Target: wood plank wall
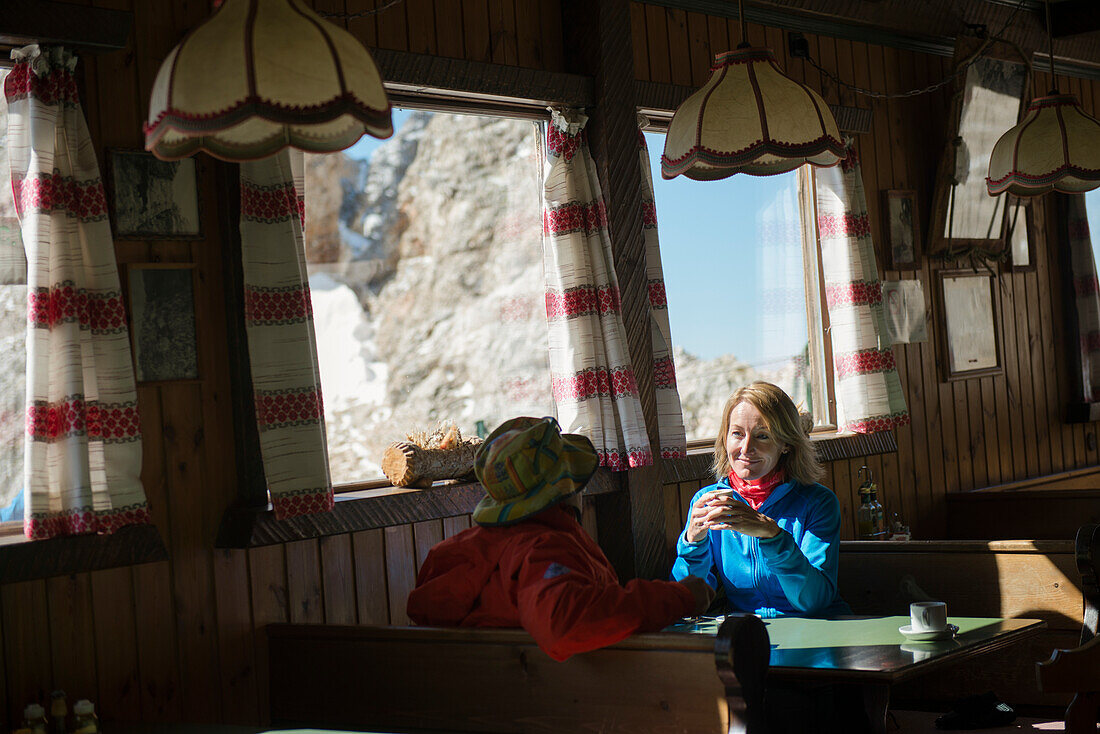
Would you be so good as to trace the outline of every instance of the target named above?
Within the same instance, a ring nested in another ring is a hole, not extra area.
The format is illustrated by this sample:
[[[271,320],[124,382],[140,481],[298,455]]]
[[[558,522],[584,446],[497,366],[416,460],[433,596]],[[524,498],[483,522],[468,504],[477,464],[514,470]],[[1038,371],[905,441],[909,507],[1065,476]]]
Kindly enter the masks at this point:
[[[1005,370],[1001,375],[950,382],[942,380],[932,319],[929,343],[893,347],[913,423],[897,430],[898,453],[830,463],[824,483],[836,490],[846,519],[844,538],[855,538],[853,507],[857,504],[858,469],[865,464],[873,471],[888,515],[896,510],[920,539],[946,537],[945,493],[989,486],[1098,464],[1095,424],[1067,424],[1062,420],[1072,392],[1063,355],[1073,346],[1064,339],[1060,254],[1049,244],[1056,234],[1048,196],[1037,201],[1038,236],[1033,242],[1034,270],[1016,273],[1002,267],[997,277]],[[926,241],[936,166],[945,144],[950,97],[943,91],[903,99],[876,99],[842,88],[801,59],[788,58],[784,31],[749,23],[748,41],[773,48],[781,69],[823,93],[827,102],[872,110],[872,131],[855,137],[882,279],[920,279],[930,306],[937,269],[943,266],[925,256],[918,270],[885,270],[879,192],[888,189],[916,189],[922,236]],[[714,54],[734,48],[740,41],[740,22],[633,2],[632,17],[636,76],[639,80],[699,86],[707,79]],[[808,36],[811,57],[837,78],[862,88],[889,93],[925,88],[952,72],[951,59],[827,37]],[[1058,77],[1060,90],[1076,94],[1088,112],[1095,114],[1100,88],[1095,81]],[[1038,73],[1032,91],[1042,95],[1052,86],[1049,74]],[[669,503],[673,495],[699,486],[695,483],[668,489]]]
[[[403,623],[405,596],[427,547],[469,525],[460,517],[242,551],[214,550],[213,541],[221,513],[235,495],[228,374],[223,358],[226,328],[213,164],[199,157],[205,239],[193,242],[117,241],[121,265],[183,262],[195,268],[201,377],[198,381],[144,385],[139,388],[144,438],[143,478],[156,524],[170,549],[169,562],[0,586],[0,709],[13,727],[24,705],[62,687],[71,698],[90,697],[105,720],[262,722],[267,711],[263,625],[278,621]],[[1063,318],[1057,297],[1058,257],[1038,242],[1036,271],[1001,275],[1006,375],[953,384],[940,382],[931,344],[896,348],[914,424],[899,431],[899,453],[870,459],[888,506],[898,505],[922,538],[943,534],[943,493],[1096,463],[1094,427],[1064,426],[1059,417],[1069,391],[1055,361],[1066,345],[1056,328]],[[407,0],[382,13],[345,21],[348,28],[370,46],[557,71],[565,67],[558,0]],[[87,0],[89,4],[132,11],[136,22],[127,50],[83,61],[87,117],[102,160],[107,148],[139,148],[148,96],[158,65],[184,32],[208,14],[208,0]],[[750,25],[750,39],[774,47],[785,67],[837,101],[874,109],[874,131],[859,140],[867,190],[914,188],[926,215],[947,104],[944,96],[875,103],[838,89],[814,71],[784,58],[783,32]],[[725,20],[637,4],[632,7],[637,79],[700,85],[713,53],[737,45],[737,25]],[[811,52],[825,68],[862,86],[895,91],[931,83],[948,72],[946,59],[811,36]],[[832,463],[827,480],[850,513],[859,460]],[[376,0],[314,0],[318,10],[355,13],[375,7]],[[668,515],[676,518],[698,483],[666,487]],[[1092,85],[1071,81],[1063,86],[1080,94],[1090,110],[1097,95]],[[920,277],[930,291],[932,267],[926,262],[919,271],[885,273],[887,278]],[[877,195],[869,200],[873,226],[878,227]],[[587,512],[585,526],[595,535],[594,513]]]

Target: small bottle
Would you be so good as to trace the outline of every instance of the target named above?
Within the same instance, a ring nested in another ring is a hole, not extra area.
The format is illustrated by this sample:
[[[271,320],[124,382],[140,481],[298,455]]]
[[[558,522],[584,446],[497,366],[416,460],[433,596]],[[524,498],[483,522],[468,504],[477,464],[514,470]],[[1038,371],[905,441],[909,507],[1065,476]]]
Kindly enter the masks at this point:
[[[74,704],[73,711],[74,716],[71,734],[99,734],[100,730],[97,717],[94,711],[94,705],[88,699],[81,699]]]
[[[34,734],[49,734],[48,725],[45,715],[44,709],[40,704],[32,703],[26,706],[24,710],[24,716],[23,727]]]
[[[859,540],[876,540],[885,538],[885,517],[883,508],[877,499],[877,488],[873,481],[872,472],[864,465],[858,472],[857,477],[866,473],[867,478],[859,488],[861,504],[857,510],[857,532]]]
[[[912,538],[909,526],[903,523],[896,512],[892,514],[888,538],[889,540],[900,541],[908,541]]]
[[[55,690],[51,695],[50,713],[49,720],[49,730],[50,734],[68,734],[67,729],[67,725],[68,707],[65,692],[61,690]]]

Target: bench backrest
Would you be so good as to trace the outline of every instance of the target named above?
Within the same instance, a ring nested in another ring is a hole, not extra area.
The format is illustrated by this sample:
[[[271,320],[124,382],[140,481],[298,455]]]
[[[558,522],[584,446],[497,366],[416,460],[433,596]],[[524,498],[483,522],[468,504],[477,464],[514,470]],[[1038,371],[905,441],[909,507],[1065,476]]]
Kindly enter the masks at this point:
[[[764,624],[750,615],[733,615],[724,624],[717,639],[695,635],[660,633],[635,636],[607,648],[578,655],[561,664],[547,657],[524,631],[505,629],[458,629],[281,624],[268,626],[271,716],[273,724],[288,726],[321,726],[380,730],[434,730],[482,732],[575,732],[588,730],[614,732],[756,732],[770,647]]]

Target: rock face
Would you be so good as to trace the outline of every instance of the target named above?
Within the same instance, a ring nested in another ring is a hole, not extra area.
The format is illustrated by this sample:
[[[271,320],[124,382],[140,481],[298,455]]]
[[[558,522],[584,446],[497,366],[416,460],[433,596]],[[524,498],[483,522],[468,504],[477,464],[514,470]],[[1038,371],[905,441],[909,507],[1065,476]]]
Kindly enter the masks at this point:
[[[541,233],[542,164],[536,125],[523,121],[414,111],[394,137],[376,148],[368,164],[339,155],[309,157],[307,168],[307,240],[333,481],[340,483],[379,474],[384,448],[413,430],[434,428],[440,421],[454,421],[469,435],[480,420],[489,431],[504,419],[518,415],[553,415],[547,354]],[[723,403],[736,387],[764,376],[731,355],[702,361],[678,349],[675,356],[688,439],[713,439]]]

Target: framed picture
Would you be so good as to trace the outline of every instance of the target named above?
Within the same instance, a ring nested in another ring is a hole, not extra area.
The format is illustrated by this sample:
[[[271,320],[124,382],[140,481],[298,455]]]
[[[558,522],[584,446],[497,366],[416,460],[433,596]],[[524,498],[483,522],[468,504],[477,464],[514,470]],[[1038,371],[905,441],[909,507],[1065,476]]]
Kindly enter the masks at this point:
[[[1007,199],[1006,225],[1005,236],[1009,252],[1009,265],[1013,271],[1027,271],[1036,270],[1030,244],[1031,234],[1034,230],[1032,212],[1031,199],[1006,195]]]
[[[202,235],[196,164],[194,157],[176,161],[161,161],[146,151],[115,149],[109,151],[109,174],[111,207],[114,214],[114,235],[121,239],[201,239]]]
[[[916,192],[911,190],[885,190],[883,194],[883,219],[885,223],[885,239],[889,255],[890,269],[896,270],[917,268],[919,264],[920,237],[917,213]]]
[[[937,303],[940,321],[939,328],[945,379],[952,380],[997,374],[1003,370],[997,312],[997,297],[994,274],[984,271],[957,270],[938,272]]]
[[[128,266],[129,301],[131,316],[131,334],[137,382],[196,380],[199,376],[193,289],[194,267],[183,264],[142,264]]]

